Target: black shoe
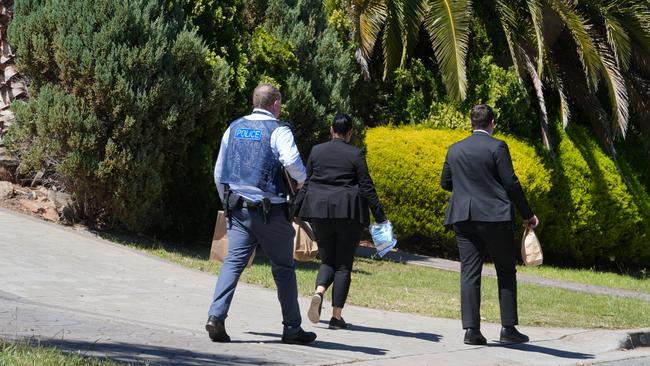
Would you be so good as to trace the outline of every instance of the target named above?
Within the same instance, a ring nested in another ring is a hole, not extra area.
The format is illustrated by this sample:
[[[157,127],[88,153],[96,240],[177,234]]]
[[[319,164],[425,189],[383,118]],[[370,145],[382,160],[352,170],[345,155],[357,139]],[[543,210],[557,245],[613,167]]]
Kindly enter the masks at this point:
[[[474,345],[486,345],[487,343],[486,338],[481,334],[480,329],[476,328],[467,328],[466,331],[464,338],[464,342],[465,344]]]
[[[208,320],[204,328],[208,331],[209,337],[213,342],[230,342],[230,337],[226,332],[224,323],[215,316],[209,316]]]
[[[315,324],[319,323],[320,318],[323,299],[323,294],[319,293],[315,293],[312,297],[310,303],[309,309],[307,314],[310,321]]]
[[[283,334],[282,339],[282,343],[305,345],[310,343],[314,341],[317,337],[314,332],[306,332],[301,328],[297,333],[293,334]]]
[[[529,337],[521,333],[513,326],[506,327],[502,327],[500,334],[500,342],[519,343],[524,343],[529,341]]]
[[[330,320],[329,325],[329,329],[346,329],[347,327],[347,325],[343,318],[339,319],[332,317]]]

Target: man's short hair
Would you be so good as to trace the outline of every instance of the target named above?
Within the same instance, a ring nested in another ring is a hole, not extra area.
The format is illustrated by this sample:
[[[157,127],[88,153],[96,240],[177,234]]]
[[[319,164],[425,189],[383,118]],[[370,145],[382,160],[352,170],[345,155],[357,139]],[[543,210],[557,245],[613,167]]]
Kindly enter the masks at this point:
[[[255,89],[253,93],[253,108],[267,108],[272,106],[275,101],[281,100],[281,94],[279,90],[274,86],[268,83],[260,83]]]
[[[493,110],[489,105],[485,104],[480,104],[472,107],[470,115],[472,129],[486,129],[494,119],[494,114]]]

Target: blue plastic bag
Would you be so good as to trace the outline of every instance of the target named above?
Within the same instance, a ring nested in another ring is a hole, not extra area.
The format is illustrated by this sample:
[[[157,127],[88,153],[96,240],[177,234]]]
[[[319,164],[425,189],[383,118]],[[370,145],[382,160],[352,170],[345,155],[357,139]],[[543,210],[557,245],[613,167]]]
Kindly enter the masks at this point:
[[[394,237],[392,224],[388,220],[382,223],[375,223],[371,224],[369,228],[372,238],[374,244],[377,251],[376,253],[379,257],[383,257],[386,253],[393,249],[397,243],[397,241]]]

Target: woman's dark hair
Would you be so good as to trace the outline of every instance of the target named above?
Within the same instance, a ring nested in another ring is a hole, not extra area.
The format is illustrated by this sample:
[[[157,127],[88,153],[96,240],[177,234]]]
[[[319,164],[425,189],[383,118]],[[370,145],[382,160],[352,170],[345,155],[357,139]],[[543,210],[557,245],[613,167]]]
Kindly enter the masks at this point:
[[[351,117],[346,114],[338,113],[334,118],[332,124],[333,131],[337,134],[342,135],[347,134],[352,128],[352,121]]]

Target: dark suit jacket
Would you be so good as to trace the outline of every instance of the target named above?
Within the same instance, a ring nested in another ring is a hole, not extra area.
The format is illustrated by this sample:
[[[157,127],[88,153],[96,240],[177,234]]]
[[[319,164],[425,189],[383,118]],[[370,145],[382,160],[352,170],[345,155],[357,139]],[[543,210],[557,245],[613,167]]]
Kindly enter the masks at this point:
[[[448,227],[458,222],[469,221],[498,222],[513,221],[513,204],[525,219],[531,218],[533,213],[525,197],[518,179],[513,168],[511,158],[507,144],[503,141],[496,139],[481,131],[476,131],[470,136],[454,144],[449,148],[444,164],[441,179],[442,188],[452,192],[446,212],[444,224]]]
[[[307,179],[303,187],[304,193],[298,216],[305,219],[318,218],[344,218],[357,220],[364,225],[369,225],[370,221],[368,207],[372,209],[375,220],[381,222],[386,220],[383,208],[379,201],[371,178],[369,174],[365,157],[362,150],[339,139],[334,139],[330,141],[313,147],[307,163]]]

